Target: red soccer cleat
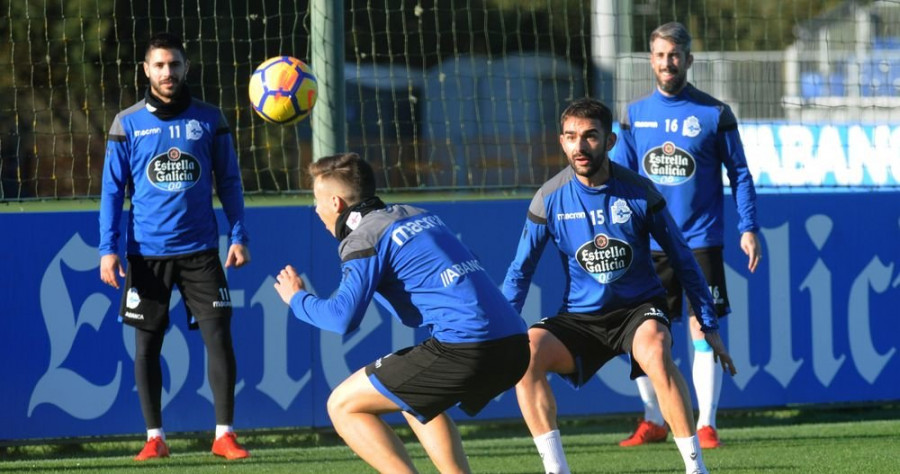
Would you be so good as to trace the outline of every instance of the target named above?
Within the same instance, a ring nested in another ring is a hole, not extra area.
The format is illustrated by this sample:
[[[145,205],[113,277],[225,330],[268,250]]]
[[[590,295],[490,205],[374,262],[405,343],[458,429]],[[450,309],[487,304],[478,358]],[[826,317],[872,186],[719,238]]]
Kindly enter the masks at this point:
[[[625,447],[631,447],[650,443],[663,442],[667,439],[668,429],[665,425],[660,425],[647,421],[641,421],[632,435],[628,438],[620,442],[618,446]]]
[[[696,431],[701,449],[712,449],[720,447],[721,445],[716,429],[711,426],[705,426]]]
[[[229,432],[215,440],[212,447],[212,453],[215,455],[224,457],[229,460],[241,459],[250,457],[250,453],[237,443],[236,436],[233,432]]]
[[[167,444],[163,441],[161,437],[157,436],[152,438],[146,442],[142,450],[134,459],[136,461],[143,461],[151,459],[169,457],[169,450]]]

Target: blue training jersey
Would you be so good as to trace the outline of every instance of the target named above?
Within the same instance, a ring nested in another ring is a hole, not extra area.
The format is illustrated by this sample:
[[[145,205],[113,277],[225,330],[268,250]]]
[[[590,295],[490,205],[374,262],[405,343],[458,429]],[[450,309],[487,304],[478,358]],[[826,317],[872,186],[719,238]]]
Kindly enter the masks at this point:
[[[738,232],[759,231],[756,213],[756,194],[738,130],[737,121],[729,106],[688,84],[679,94],[670,98],[656,90],[651,94],[628,104],[620,120],[621,136],[612,153],[613,160],[637,172],[653,181],[667,201],[667,207],[680,227],[689,246],[694,249],[724,245],[723,193],[722,166],[725,166],[739,215]],[[653,249],[660,250],[659,244],[654,242]]]
[[[525,323],[503,296],[480,262],[437,216],[425,210],[405,205],[390,205],[385,208],[367,213],[353,231],[341,241],[339,248],[343,275],[338,290],[329,298],[320,298],[302,289],[291,298],[290,307],[297,318],[322,329],[345,334],[358,327],[373,297],[407,327],[427,327],[435,339],[448,343],[464,343],[488,341],[526,332]]]
[[[687,293],[704,330],[718,329],[717,318],[705,278],[666,207],[666,202],[650,181],[615,163],[610,163],[611,177],[606,183],[598,187],[589,187],[579,181],[570,166],[542,185],[531,202],[515,258],[508,269],[502,291],[517,310],[521,311],[535,270],[546,243],[552,239],[557,248],[567,276],[561,313],[600,314],[622,308],[629,308],[666,295],[655,271],[650,254],[650,236],[662,245]]]
[[[116,115],[110,130],[103,171],[100,211],[100,255],[117,253],[121,213],[127,188],[130,195],[131,206],[126,227],[127,253],[152,257],[184,255],[218,247],[218,228],[212,201],[214,181],[217,194],[230,226],[230,243],[248,244],[249,239],[244,223],[244,208],[240,172],[230,130],[220,109],[193,98],[185,110],[172,118],[160,118],[145,99]]]

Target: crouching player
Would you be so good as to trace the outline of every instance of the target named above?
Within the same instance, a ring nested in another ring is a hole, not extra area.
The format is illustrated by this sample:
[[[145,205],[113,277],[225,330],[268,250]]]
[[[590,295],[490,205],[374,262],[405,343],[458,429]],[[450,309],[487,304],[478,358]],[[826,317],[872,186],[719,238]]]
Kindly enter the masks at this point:
[[[475,257],[435,214],[409,205],[386,205],[376,196],[374,174],[370,165],[353,152],[323,158],[310,165],[317,214],[330,232],[338,239],[343,277],[336,293],[330,298],[320,298],[306,291],[296,270],[288,265],[278,273],[275,289],[299,319],[320,328],[344,334],[356,329],[374,297],[407,327],[428,327],[431,337],[420,344],[377,359],[342,382],[331,394],[326,407],[336,430],[352,450],[378,471],[396,473],[416,472],[412,462],[401,441],[379,415],[401,411],[439,472],[470,472],[459,434],[446,410],[458,404],[468,415],[476,415],[490,400],[515,385],[527,369],[530,356],[525,324]]]

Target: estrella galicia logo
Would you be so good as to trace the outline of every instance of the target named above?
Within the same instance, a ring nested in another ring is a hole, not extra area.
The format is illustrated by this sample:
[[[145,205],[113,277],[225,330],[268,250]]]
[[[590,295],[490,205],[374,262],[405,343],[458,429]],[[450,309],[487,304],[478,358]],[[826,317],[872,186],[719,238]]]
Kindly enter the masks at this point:
[[[612,239],[604,234],[597,234],[592,240],[582,245],[576,252],[576,258],[582,268],[589,273],[595,276],[598,282],[605,284],[613,282],[626,273],[633,260],[633,249],[625,242],[618,239]]]
[[[147,167],[147,175],[150,182],[158,189],[175,192],[187,190],[192,187],[199,181],[201,174],[201,167],[199,161],[191,155],[183,152],[179,148],[172,147],[165,154],[161,154],[151,159]]]
[[[663,185],[676,185],[681,184],[692,179],[696,170],[696,160],[686,151],[677,147],[671,142],[667,141],[660,146],[651,149],[643,156],[642,166],[646,176],[655,183]]]

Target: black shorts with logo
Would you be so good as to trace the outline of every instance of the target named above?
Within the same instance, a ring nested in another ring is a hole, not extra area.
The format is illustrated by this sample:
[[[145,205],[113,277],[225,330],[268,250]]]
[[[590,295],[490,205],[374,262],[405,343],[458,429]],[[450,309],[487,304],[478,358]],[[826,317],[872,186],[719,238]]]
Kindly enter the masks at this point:
[[[693,254],[707,281],[718,317],[721,318],[727,316],[731,311],[726,288],[724,264],[722,247],[707,247],[693,250]],[[668,313],[673,322],[678,322],[682,320],[684,303],[685,302],[683,288],[675,273],[665,253],[661,252],[653,252],[652,256],[657,274],[667,291]],[[693,315],[693,308],[688,303],[688,314]]]
[[[474,416],[484,408],[493,398],[514,386],[524,374],[530,362],[529,342],[526,333],[489,341],[476,343],[443,343],[433,338],[429,338],[419,345],[403,349],[378,359],[365,367],[365,373],[377,390],[424,424],[457,404],[467,415]]]
[[[164,258],[151,258],[138,255],[128,255],[127,275],[119,313],[124,323],[151,331],[165,331],[169,324],[169,308],[172,289],[177,285],[183,299],[187,312],[189,328],[194,330],[198,327],[195,321],[218,317],[230,317],[232,313],[232,304],[224,271],[216,250],[210,250],[187,255]]]
[[[663,309],[666,303],[663,297],[629,308],[623,308],[600,314],[585,314],[563,313],[552,317],[544,318],[531,326],[549,331],[564,344],[571,354],[575,363],[575,372],[568,374],[558,374],[574,388],[582,387],[606,362],[622,354],[631,355],[633,338],[638,327],[646,320],[656,319],[670,329],[670,323]],[[631,361],[631,380],[645,374],[632,356]]]

